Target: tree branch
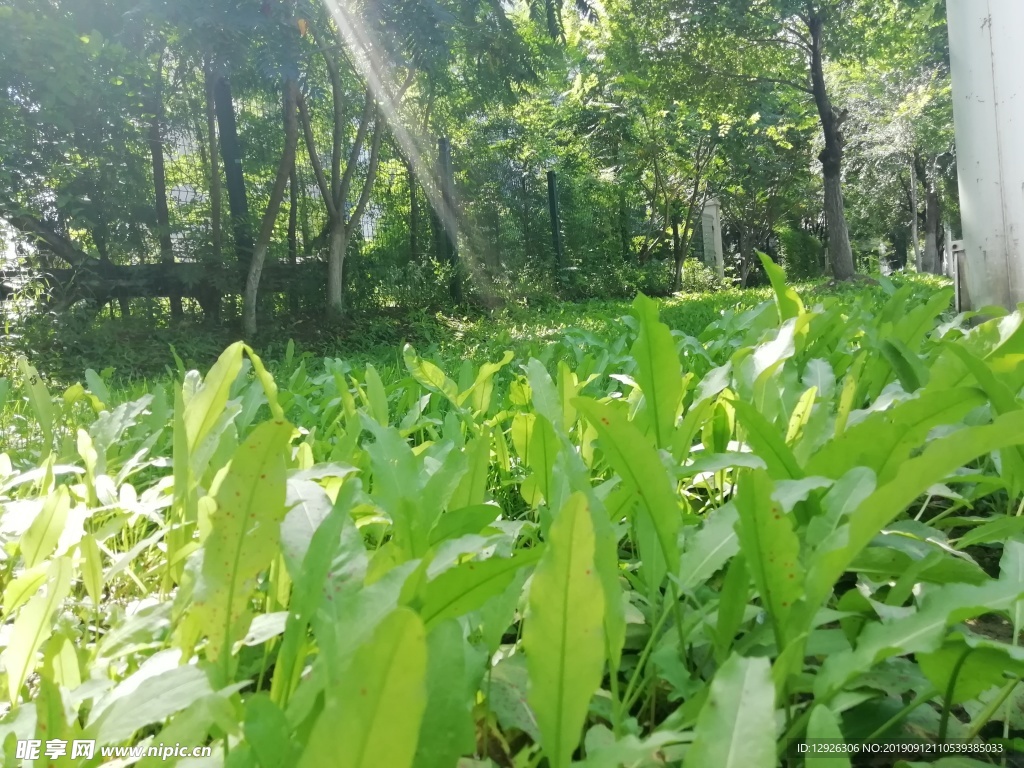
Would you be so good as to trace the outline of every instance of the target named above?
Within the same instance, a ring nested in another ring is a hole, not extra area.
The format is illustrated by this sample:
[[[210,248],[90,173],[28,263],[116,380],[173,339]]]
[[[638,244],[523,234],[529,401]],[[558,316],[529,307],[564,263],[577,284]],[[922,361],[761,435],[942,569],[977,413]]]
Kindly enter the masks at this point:
[[[316,148],[308,107],[304,96],[299,92],[298,99],[298,108],[308,153],[315,177],[330,218],[334,219],[337,215],[337,210],[331,188],[328,184]]]

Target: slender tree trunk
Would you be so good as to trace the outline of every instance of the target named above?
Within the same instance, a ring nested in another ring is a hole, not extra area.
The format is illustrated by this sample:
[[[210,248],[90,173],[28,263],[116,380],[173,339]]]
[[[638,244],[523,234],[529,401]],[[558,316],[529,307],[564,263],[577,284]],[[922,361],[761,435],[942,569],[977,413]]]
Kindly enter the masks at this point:
[[[677,214],[672,217],[672,245],[674,269],[673,292],[679,292],[682,288],[683,256],[679,228],[679,218]]]
[[[207,63],[204,70],[206,97],[206,127],[210,158],[210,172],[209,187],[211,204],[210,208],[211,222],[211,251],[213,264],[220,264],[222,242],[221,227],[221,183],[218,153],[217,122],[214,95],[214,79],[211,65]]]
[[[753,256],[753,251],[749,229],[745,223],[740,222],[738,225],[740,236],[739,238],[740,242],[739,246],[741,261],[741,287],[746,288],[748,283],[749,275],[754,263]]]
[[[410,216],[409,220],[410,232],[410,261],[415,262],[417,259],[419,250],[418,235],[420,215],[419,205],[419,201],[417,193],[417,182],[412,161],[410,159],[407,163],[407,171],[410,199]]]
[[[297,231],[298,217],[298,175],[295,160],[293,156],[289,179],[289,207],[288,230],[287,238],[289,263],[293,269],[297,266],[298,247],[298,235]],[[293,314],[297,314],[299,310],[299,295],[293,287],[290,297],[290,309]]]
[[[849,280],[855,276],[855,268],[846,220],[842,188],[842,167],[844,144],[841,128],[844,115],[837,114],[831,102],[824,77],[823,60],[823,17],[817,12],[808,17],[811,40],[811,71],[812,89],[823,132],[825,147],[819,156],[822,165],[825,195],[824,206],[828,235],[828,253],[834,276],[837,280]]]
[[[153,173],[156,223],[161,263],[166,264],[174,264],[173,242],[171,237],[166,189],[166,182],[162,127],[164,116],[163,93],[163,60],[164,52],[161,48],[157,62],[152,95],[152,116],[149,128],[149,141],[151,153]],[[170,296],[170,303],[172,318],[180,320],[183,316],[181,296]]]
[[[246,337],[251,338],[256,334],[256,309],[260,279],[268,251],[275,223],[294,162],[298,133],[297,105],[298,89],[296,81],[288,79],[284,85],[283,105],[285,134],[284,148],[266,210],[263,217],[258,238],[254,246],[252,259],[247,278],[243,301],[243,331]]]
[[[344,262],[348,245],[348,235],[344,220],[340,214],[332,220],[328,243],[328,277],[327,284],[328,306],[333,315],[340,316],[344,311]]]
[[[941,206],[937,186],[935,182],[936,172],[936,165],[933,159],[923,179],[925,183],[925,244],[922,259],[922,267],[924,272],[937,275],[942,273],[942,267],[939,246],[941,219]]]
[[[209,158],[210,232],[210,266],[217,269],[221,264],[222,254],[222,191],[217,130],[217,121],[214,92],[215,80],[211,64],[208,60],[204,66],[206,129]],[[211,282],[209,286],[209,297],[203,307],[204,314],[209,321],[218,322],[220,314],[221,296],[219,288]]]
[[[918,172],[919,155],[915,154],[911,161],[910,171],[911,175],[909,195],[911,208],[911,237],[915,266],[918,273],[923,271],[922,255],[920,247],[919,224]]]
[[[249,209],[243,171],[242,154],[238,136],[230,80],[225,76],[220,76],[215,79],[214,96],[222,155],[224,162],[227,191],[234,235],[236,256],[240,264],[248,263],[253,253],[253,242],[249,224]]]

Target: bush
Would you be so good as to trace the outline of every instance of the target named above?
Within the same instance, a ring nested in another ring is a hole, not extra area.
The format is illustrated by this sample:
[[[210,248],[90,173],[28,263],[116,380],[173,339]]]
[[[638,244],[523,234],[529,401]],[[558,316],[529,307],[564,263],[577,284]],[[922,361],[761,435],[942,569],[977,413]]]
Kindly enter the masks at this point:
[[[781,263],[785,268],[789,278],[795,280],[805,279],[822,276],[824,263],[824,245],[815,237],[802,229],[787,227],[776,228],[776,235],[779,241],[779,252]]]

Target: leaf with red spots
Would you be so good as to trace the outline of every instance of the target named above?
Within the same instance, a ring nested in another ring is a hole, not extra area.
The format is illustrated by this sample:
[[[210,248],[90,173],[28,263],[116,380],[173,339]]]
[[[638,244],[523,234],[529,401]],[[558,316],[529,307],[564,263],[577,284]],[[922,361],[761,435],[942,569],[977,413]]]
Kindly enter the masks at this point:
[[[793,528],[790,518],[772,498],[773,483],[765,470],[754,470],[742,477],[736,503],[739,514],[737,532],[751,575],[760,595],[762,604],[772,620],[780,648],[802,631],[799,627],[789,626],[794,604],[802,597],[804,574],[800,559],[800,542]]]
[[[195,593],[197,620],[210,637],[206,655],[212,660],[221,660],[224,654],[229,654],[233,643],[245,633],[248,622],[243,619],[257,577],[279,553],[280,525],[285,515],[285,455],[293,426],[283,421],[273,421],[259,426],[236,451],[226,472],[212,491],[217,507],[211,518],[211,530],[204,543],[204,554]]]
[[[383,620],[371,638],[358,649],[350,667],[338,686],[327,689],[325,707],[311,730],[307,746],[298,764],[300,768],[327,766],[339,768],[409,768],[413,762],[426,703],[427,644],[424,626],[418,615],[406,608],[398,608]]]

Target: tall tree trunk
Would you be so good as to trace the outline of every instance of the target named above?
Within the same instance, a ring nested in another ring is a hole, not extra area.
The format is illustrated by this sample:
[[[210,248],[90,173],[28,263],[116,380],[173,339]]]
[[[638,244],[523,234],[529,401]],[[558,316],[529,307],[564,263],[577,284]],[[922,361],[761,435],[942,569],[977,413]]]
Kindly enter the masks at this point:
[[[298,235],[297,231],[298,219],[298,174],[294,156],[289,178],[289,211],[287,239],[289,264],[293,269],[297,266],[298,248]],[[293,289],[290,296],[290,309],[293,314],[297,314],[299,310],[299,294]]]
[[[328,243],[328,269],[327,292],[329,307],[333,314],[337,316],[344,312],[344,261],[348,245],[348,233],[343,216],[339,214],[332,220]]]
[[[674,214],[672,218],[672,244],[674,271],[673,288],[673,292],[678,292],[682,289],[683,255],[679,229],[679,218],[678,214]]]
[[[912,248],[914,256],[915,269],[919,272],[923,272],[922,256],[920,247],[919,230],[919,209],[918,186],[918,157],[916,152],[910,163],[910,176],[909,198],[911,210],[911,216],[910,225]]]
[[[252,338],[256,332],[256,309],[260,279],[268,251],[275,223],[294,162],[298,135],[298,120],[297,116],[298,88],[296,81],[289,79],[284,83],[283,110],[285,140],[281,159],[270,195],[267,208],[262,219],[259,235],[255,245],[245,287],[243,303],[243,332],[247,338]]]
[[[754,266],[753,251],[749,228],[744,222],[738,222],[739,234],[739,246],[741,261],[741,287],[746,288],[749,278],[750,272]]]
[[[206,133],[209,161],[210,231],[210,250],[208,267],[212,270],[220,267],[222,256],[222,199],[216,111],[214,94],[215,80],[211,64],[208,59],[204,64],[204,82]],[[200,300],[205,320],[214,323],[219,321],[222,296],[219,288],[215,282],[210,280],[204,295]]]
[[[214,97],[222,156],[224,161],[226,182],[235,243],[236,257],[240,264],[250,262],[254,247],[250,228],[248,203],[243,171],[242,154],[238,135],[231,88],[229,79],[222,74],[216,78],[214,86]]]
[[[407,174],[409,187],[410,201],[410,216],[409,220],[410,232],[410,261],[414,263],[417,259],[419,250],[418,235],[420,217],[419,202],[417,191],[417,182],[412,160],[407,160]]]
[[[163,92],[163,60],[164,52],[162,46],[158,55],[152,95],[152,114],[149,130],[149,142],[152,161],[156,223],[161,263],[166,264],[174,264],[173,242],[171,237],[167,197],[162,125],[164,116]],[[181,319],[183,315],[181,296],[171,296],[169,300],[173,319]]]
[[[837,114],[831,102],[824,77],[823,64],[823,18],[820,11],[816,11],[807,17],[811,40],[811,73],[812,89],[823,132],[825,147],[819,156],[822,165],[824,185],[824,206],[828,235],[828,253],[834,276],[837,280],[849,280],[855,276],[855,268],[846,220],[842,189],[842,167],[844,143],[841,127],[845,114]]]
[[[925,244],[922,256],[922,271],[932,274],[941,274],[942,268],[939,246],[941,219],[941,213],[940,200],[936,183],[936,161],[932,159],[922,178],[925,184]]]
[[[210,177],[209,181],[211,228],[211,260],[215,265],[220,265],[222,243],[221,224],[221,185],[216,113],[214,93],[215,81],[211,65],[208,61],[204,67],[205,87],[206,127],[210,158]]]

